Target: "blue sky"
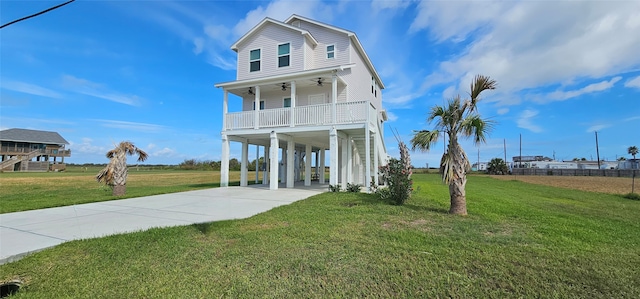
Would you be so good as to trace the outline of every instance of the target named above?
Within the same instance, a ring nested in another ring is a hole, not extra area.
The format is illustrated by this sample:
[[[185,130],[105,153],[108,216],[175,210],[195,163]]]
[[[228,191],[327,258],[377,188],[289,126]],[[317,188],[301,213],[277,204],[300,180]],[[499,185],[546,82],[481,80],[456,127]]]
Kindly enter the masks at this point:
[[[186,159],[219,160],[221,155],[222,91],[212,85],[235,80],[236,56],[229,46],[266,16],[283,21],[294,13],[356,32],[386,86],[382,97],[390,116],[385,137],[390,155],[398,156],[397,143],[390,131],[397,130],[405,142],[409,142],[413,130],[433,128],[424,120],[430,107],[458,94],[466,95],[471,78],[478,73],[497,79],[500,88],[485,94],[480,105],[481,114],[497,123],[486,144],[476,147],[470,141],[462,143],[472,162],[476,162],[479,149],[481,162],[505,155],[502,143],[506,142],[508,160],[519,153],[519,139],[522,135],[522,155],[543,155],[566,161],[575,157],[596,158],[595,134],[597,130],[601,159],[613,160],[627,155],[627,147],[640,143],[640,1],[232,1],[100,1],[79,0],[59,9],[0,29],[0,129],[17,128],[57,131],[71,143],[72,156],[66,163],[106,163],[105,153],[121,140],[129,140],[150,154],[148,164],[178,164]],[[60,1],[4,1],[0,1],[0,20],[2,24],[64,2]],[[438,166],[444,144],[438,143],[430,153],[411,152],[414,166]],[[232,145],[233,156],[239,157],[239,145]],[[239,111],[241,106],[231,103],[229,111]]]

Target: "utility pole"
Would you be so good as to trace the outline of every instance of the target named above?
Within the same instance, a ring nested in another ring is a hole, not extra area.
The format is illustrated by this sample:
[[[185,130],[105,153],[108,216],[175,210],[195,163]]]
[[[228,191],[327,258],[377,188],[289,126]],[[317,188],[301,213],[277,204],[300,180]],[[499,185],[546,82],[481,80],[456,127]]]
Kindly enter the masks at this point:
[[[506,139],[503,139],[504,155],[504,159],[505,163],[507,163],[507,159],[506,144]]]
[[[480,166],[479,162],[480,158],[480,151],[478,147],[477,165],[476,170],[478,171],[480,170]]]
[[[599,151],[598,142],[598,135],[596,130],[595,132],[596,149],[597,153],[597,160],[598,168],[599,170],[601,166],[600,163]]]
[[[519,160],[519,164],[518,168],[521,168],[522,152],[522,137],[520,133],[520,149],[519,156],[520,154]]]

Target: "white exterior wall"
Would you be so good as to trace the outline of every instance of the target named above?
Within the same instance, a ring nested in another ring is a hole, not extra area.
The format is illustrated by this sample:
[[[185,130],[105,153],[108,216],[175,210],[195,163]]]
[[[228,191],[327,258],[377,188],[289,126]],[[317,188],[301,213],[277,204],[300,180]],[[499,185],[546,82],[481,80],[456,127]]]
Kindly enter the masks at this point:
[[[266,24],[263,28],[249,37],[238,46],[237,64],[237,80],[241,80],[259,78],[302,71],[305,67],[304,62],[304,36],[299,32],[286,28],[272,24]],[[291,42],[290,55],[290,66],[278,68],[278,44]],[[250,51],[256,49],[261,49],[261,71],[249,72],[249,59]]]
[[[351,63],[356,64],[351,69],[338,72],[341,78],[348,84],[347,97],[349,101],[371,101],[376,108],[379,109],[381,100],[380,99],[381,94],[378,90],[378,97],[376,98],[373,93],[371,93],[372,74],[367,68],[364,62],[357,52],[352,49],[352,58]]]
[[[309,105],[309,95],[325,94],[325,103],[331,103],[331,84],[325,83],[322,87],[312,88],[297,89],[296,96],[296,106],[305,106]],[[265,100],[265,109],[283,108],[283,98],[291,96],[289,87],[286,91],[261,91],[261,100]],[[243,97],[242,103],[242,111],[252,111],[255,99],[255,95],[247,95]],[[346,102],[346,88],[344,85],[340,85],[338,89],[338,102]]]
[[[314,68],[321,68],[334,66],[348,64],[350,60],[350,42],[349,38],[346,34],[321,27],[307,22],[301,21],[296,27],[306,30],[319,42],[312,53]],[[326,45],[335,45],[335,59],[326,59]]]

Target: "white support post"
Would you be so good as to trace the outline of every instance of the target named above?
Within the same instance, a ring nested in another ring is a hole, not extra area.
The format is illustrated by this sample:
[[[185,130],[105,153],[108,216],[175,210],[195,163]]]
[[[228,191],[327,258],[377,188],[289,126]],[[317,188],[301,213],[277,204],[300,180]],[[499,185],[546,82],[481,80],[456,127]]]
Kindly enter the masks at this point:
[[[292,137],[287,142],[287,163],[286,168],[287,166],[286,175],[286,188],[294,188],[295,179],[294,178],[295,170],[294,172],[295,147],[295,143]]]
[[[220,186],[223,187],[228,187],[229,183],[229,163],[230,149],[229,140],[227,135],[223,133],[222,136],[222,146],[221,169],[221,173]]]
[[[311,186],[311,167],[312,149],[311,145],[307,144],[305,147],[305,180],[304,185],[307,186]]]
[[[337,117],[337,76],[334,72],[332,75],[332,123],[336,125]]]
[[[226,129],[226,120],[228,112],[228,92],[225,88],[223,91],[223,107],[222,130],[225,131]]]
[[[296,83],[295,81],[291,81],[291,89],[290,87],[291,92],[290,99],[291,97],[290,117],[290,127],[295,127],[295,117],[296,97]]]
[[[338,184],[338,137],[337,130],[333,127],[330,132],[330,176],[329,181],[330,185],[335,186]]]
[[[260,169],[259,160],[259,145],[256,145],[256,150],[255,167],[255,183],[256,185],[259,181],[259,167]]]
[[[341,173],[340,182],[342,190],[346,190],[347,184],[347,166],[348,156],[347,147],[348,137],[346,138],[342,138],[341,143],[342,143],[341,148],[341,158],[340,165]]]
[[[376,142],[374,142],[374,182],[375,186],[379,186],[379,149],[377,140],[378,134],[374,135],[374,140],[376,140]]]
[[[347,163],[347,182],[350,183],[354,183],[353,172],[353,153],[352,138],[348,136],[347,145],[347,150],[348,154]]]
[[[278,157],[279,143],[276,132],[272,131],[270,135],[270,156],[269,154],[270,162],[270,190],[278,190]]]
[[[265,146],[264,149],[264,157],[263,162],[265,167],[263,171],[263,179],[262,184],[265,185],[269,184],[269,154],[270,150],[268,149],[270,148],[269,146]]]
[[[370,192],[371,178],[371,142],[370,138],[371,136],[369,128],[367,128],[369,127],[365,128],[365,183],[365,187],[368,192]]]
[[[254,103],[254,129],[258,129],[259,127],[259,121],[260,101],[260,86],[256,86]]]
[[[241,171],[240,186],[244,186],[243,187],[248,185],[248,140],[243,140],[242,143],[241,165]]]
[[[319,174],[319,180],[320,184],[324,184],[326,183],[325,176],[325,166],[326,160],[325,162],[326,149],[322,149],[319,151],[320,157],[320,164],[319,171],[318,176]]]

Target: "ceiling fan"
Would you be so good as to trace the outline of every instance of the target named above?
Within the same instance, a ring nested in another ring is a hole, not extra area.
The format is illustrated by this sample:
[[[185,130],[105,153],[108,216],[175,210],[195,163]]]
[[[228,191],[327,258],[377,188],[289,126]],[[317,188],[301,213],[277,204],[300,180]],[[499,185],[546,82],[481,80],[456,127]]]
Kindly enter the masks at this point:
[[[321,87],[322,85],[323,87],[323,83],[324,79],[325,78],[319,77],[316,79],[311,79],[311,81],[316,82],[316,85]]]
[[[255,95],[255,93],[252,87],[249,87],[247,92],[244,92],[244,94]]]
[[[276,84],[276,86],[280,87],[282,91],[286,91],[288,89],[286,88],[290,86],[290,83],[283,83],[281,84]]]

